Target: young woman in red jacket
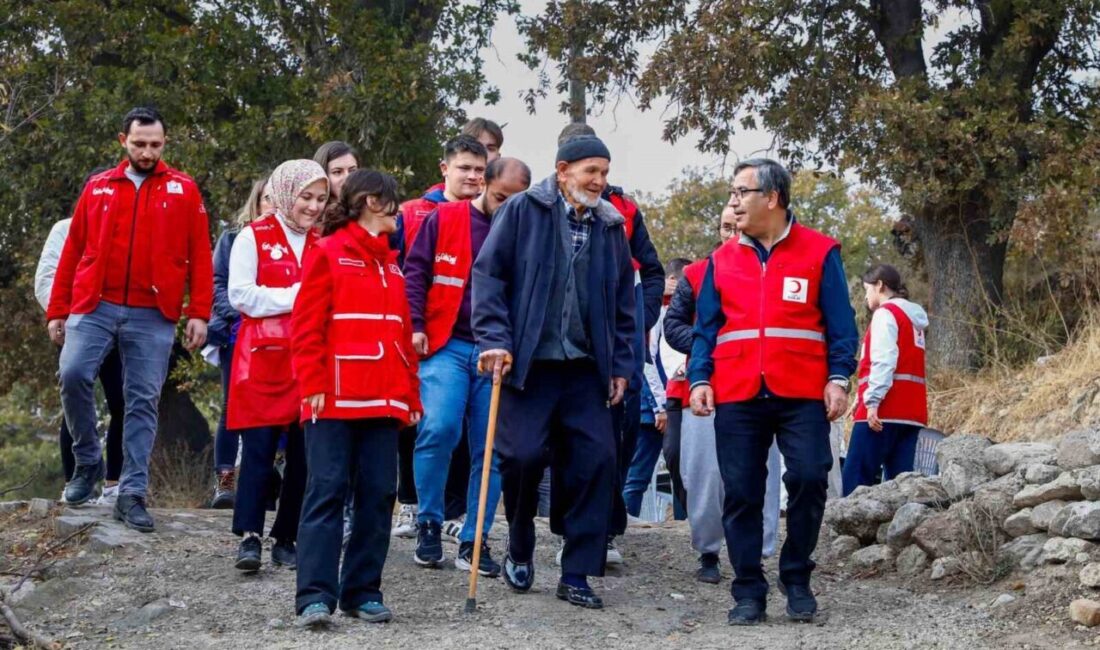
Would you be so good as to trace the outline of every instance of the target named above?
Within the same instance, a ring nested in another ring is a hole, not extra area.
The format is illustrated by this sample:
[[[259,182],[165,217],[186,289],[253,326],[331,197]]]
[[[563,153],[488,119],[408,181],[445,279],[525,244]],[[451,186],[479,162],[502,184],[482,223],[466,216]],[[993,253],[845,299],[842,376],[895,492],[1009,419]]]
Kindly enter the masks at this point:
[[[296,610],[301,627],[326,623],[337,606],[349,615],[373,622],[389,621],[393,616],[383,603],[380,582],[390,538],[390,522],[395,500],[398,429],[417,423],[421,418],[417,358],[411,343],[412,331],[403,278],[386,236],[396,230],[397,184],[391,176],[376,171],[356,170],[345,180],[337,209],[330,211],[322,238],[307,256],[303,281],[293,311],[293,361],[302,401],[308,476],[298,538],[301,549],[297,580]],[[344,503],[350,489],[354,502],[350,536],[342,565],[340,559]]]

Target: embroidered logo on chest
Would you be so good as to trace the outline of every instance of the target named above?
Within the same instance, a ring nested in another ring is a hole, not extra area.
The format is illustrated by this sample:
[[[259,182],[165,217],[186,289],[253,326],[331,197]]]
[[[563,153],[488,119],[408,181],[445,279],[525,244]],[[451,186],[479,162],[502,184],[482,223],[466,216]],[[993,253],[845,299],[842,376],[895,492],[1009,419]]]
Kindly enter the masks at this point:
[[[918,348],[923,350],[926,349],[925,331],[914,327],[913,333],[914,337],[914,345]]]
[[[342,257],[337,260],[339,265],[344,266],[350,266],[360,268],[365,268],[366,264],[363,260]]]
[[[389,272],[400,277],[403,277],[403,273],[397,264],[389,263],[387,267]]]
[[[168,181],[166,191],[170,194],[183,194],[183,187],[181,183],[177,181]]]
[[[290,252],[288,248],[281,244],[277,243],[273,245],[268,243],[262,244],[262,249],[269,252],[271,259],[277,261],[281,259]]]
[[[809,280],[804,278],[786,277],[783,281],[783,290],[782,299],[785,301],[803,303],[807,303]]]
[[[435,262],[437,263],[442,262],[453,265],[457,264],[457,256],[445,253],[438,253],[435,257]]]
[[[97,196],[105,194],[108,195],[114,195],[114,190],[109,187],[97,187],[92,190],[92,195]]]

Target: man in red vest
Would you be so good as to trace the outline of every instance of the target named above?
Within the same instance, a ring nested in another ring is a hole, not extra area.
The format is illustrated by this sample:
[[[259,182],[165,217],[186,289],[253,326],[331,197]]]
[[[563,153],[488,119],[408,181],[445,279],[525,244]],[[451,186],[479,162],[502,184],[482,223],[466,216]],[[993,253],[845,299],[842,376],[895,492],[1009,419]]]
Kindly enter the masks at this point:
[[[475,542],[482,545],[478,572],[489,577],[498,577],[501,568],[490,556],[486,541],[493,517],[487,517],[482,531],[476,531],[475,516],[480,490],[491,387],[490,379],[477,373],[478,350],[471,323],[471,267],[488,235],[493,213],[512,195],[526,190],[530,184],[530,171],[523,162],[512,158],[501,158],[489,164],[485,173],[485,191],[472,201],[443,203],[427,217],[406,259],[404,270],[413,330],[413,346],[423,359],[420,365],[421,395],[425,415],[419,426],[413,460],[414,476],[419,502],[417,544],[413,560],[421,566],[438,567],[443,561],[441,530],[444,519],[444,493],[453,452],[463,439],[463,424],[468,421],[469,473],[465,509],[468,515],[459,535],[459,547],[455,563],[460,570],[469,570]],[[500,475],[495,465],[491,468],[487,512],[495,512],[500,495]]]
[[[192,351],[203,345],[213,300],[212,261],[207,216],[197,184],[188,176],[160,160],[167,137],[162,116],[151,108],[135,108],[126,115],[118,139],[127,156],[117,167],[89,179],[74,211],[71,227],[60,258],[47,311],[49,337],[63,347],[60,360],[61,399],[74,442],[75,468],[63,499],[74,506],[88,502],[104,472],[96,424],[94,381],[105,358],[112,349],[119,349],[125,381],[124,461],[114,515],[129,527],[146,533],[155,525],[145,506],[149,462],[157,427],[158,401],[167,372],[178,319],[186,313],[186,347]],[[189,304],[184,308],[184,295],[189,293]]]
[[[785,482],[789,496],[786,539],[779,559],[779,588],[788,595],[787,616],[796,621],[812,621],[818,606],[809,585],[826,498],[828,472],[832,463],[828,424],[847,410],[849,378],[854,371],[858,334],[837,241],[798,224],[789,208],[790,175],[779,163],[766,159],[750,159],[737,164],[730,196],[740,234],[710,255],[697,300],[697,319],[688,370],[691,408],[696,415],[715,413],[715,433],[719,467],[724,486],[723,528],[735,578],[730,589],[736,602],[728,617],[730,625],[753,625],[766,619],[767,582],[761,565],[762,535],[768,452],[774,438],[786,462]]]

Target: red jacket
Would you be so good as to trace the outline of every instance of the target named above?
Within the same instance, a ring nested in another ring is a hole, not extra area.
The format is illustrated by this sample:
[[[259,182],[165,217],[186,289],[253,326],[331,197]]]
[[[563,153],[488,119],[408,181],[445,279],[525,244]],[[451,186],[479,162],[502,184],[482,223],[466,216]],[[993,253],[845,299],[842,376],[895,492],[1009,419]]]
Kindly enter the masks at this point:
[[[425,330],[429,343],[429,353],[434,353],[446,345],[450,338],[458,316],[467,284],[470,280],[473,261],[470,219],[470,201],[466,201],[438,204],[438,234],[434,256],[432,283],[428,291],[424,312]]]
[[[840,244],[829,237],[795,223],[786,238],[772,249],[766,265],[762,265],[752,245],[732,239],[712,254],[715,285],[719,292],[725,323],[719,332],[713,355],[716,403],[725,403],[751,400],[760,393],[762,379],[773,394],[786,398],[822,399],[828,376],[827,353],[824,320],[819,305],[819,295],[824,261],[828,253]]]
[[[635,218],[638,211],[638,207],[633,201],[618,193],[612,193],[609,198],[610,203],[625,217],[624,229],[627,241],[631,242],[635,227]],[[636,272],[641,269],[641,265],[637,260],[632,258],[632,264]]]
[[[695,297],[697,299],[708,262],[705,258],[692,263],[683,268],[683,273],[689,284]],[[666,386],[666,399],[680,399],[682,403],[687,403],[690,398],[689,381],[685,378],[679,379],[669,379]],[[685,369],[687,362],[685,358]]]
[[[893,304],[887,303],[880,307],[891,312],[897,322],[898,336],[897,340],[898,356],[892,384],[879,406],[878,414],[879,420],[926,426],[928,421],[927,391],[925,371],[925,355],[924,332],[916,328],[904,309]],[[871,329],[867,328],[858,369],[859,385],[857,407],[853,417],[856,422],[867,421],[867,409],[863,399],[871,372]]]
[[[353,221],[320,241],[306,254],[302,282],[292,314],[292,360],[301,398],[321,393],[325,395],[324,408],[316,417],[335,419],[393,418],[408,426],[410,414],[421,412],[417,358],[411,343],[412,330],[402,274],[396,263],[396,252],[390,250],[386,236],[373,237]],[[301,418],[305,422],[312,417],[308,406],[303,404]]]
[[[191,300],[185,311],[189,318],[209,320],[213,299],[212,260],[207,216],[198,187],[189,176],[160,162],[138,190],[125,174],[128,162],[124,160],[118,167],[95,176],[86,184],[75,209],[69,234],[60,258],[47,312],[47,320],[93,312],[101,300],[137,307],[157,307],[168,321],[180,319],[186,285]]]

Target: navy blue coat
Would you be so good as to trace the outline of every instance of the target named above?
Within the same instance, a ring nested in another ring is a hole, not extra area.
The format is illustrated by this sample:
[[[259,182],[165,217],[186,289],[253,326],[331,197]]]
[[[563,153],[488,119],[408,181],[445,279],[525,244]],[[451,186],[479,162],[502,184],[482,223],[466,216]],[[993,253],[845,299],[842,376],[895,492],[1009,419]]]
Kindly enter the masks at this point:
[[[555,247],[561,245],[554,220],[567,218],[555,177],[551,176],[529,189],[507,200],[493,216],[490,232],[474,264],[472,275],[472,325],[480,350],[506,349],[513,355],[513,368],[505,380],[511,386],[523,389],[545,318],[556,265]],[[635,365],[632,342],[635,332],[634,271],[631,262],[631,253],[623,229],[624,219],[609,202],[603,200],[593,210],[595,217],[589,241],[591,248],[589,276],[589,331],[593,354],[601,376],[608,384],[612,377],[631,378]]]
[[[218,239],[213,254],[213,270],[214,292],[212,315],[208,325],[207,343],[216,347],[223,347],[229,344],[232,325],[241,319],[239,313],[230,305],[227,294],[230,255],[238,230],[226,230]]]

